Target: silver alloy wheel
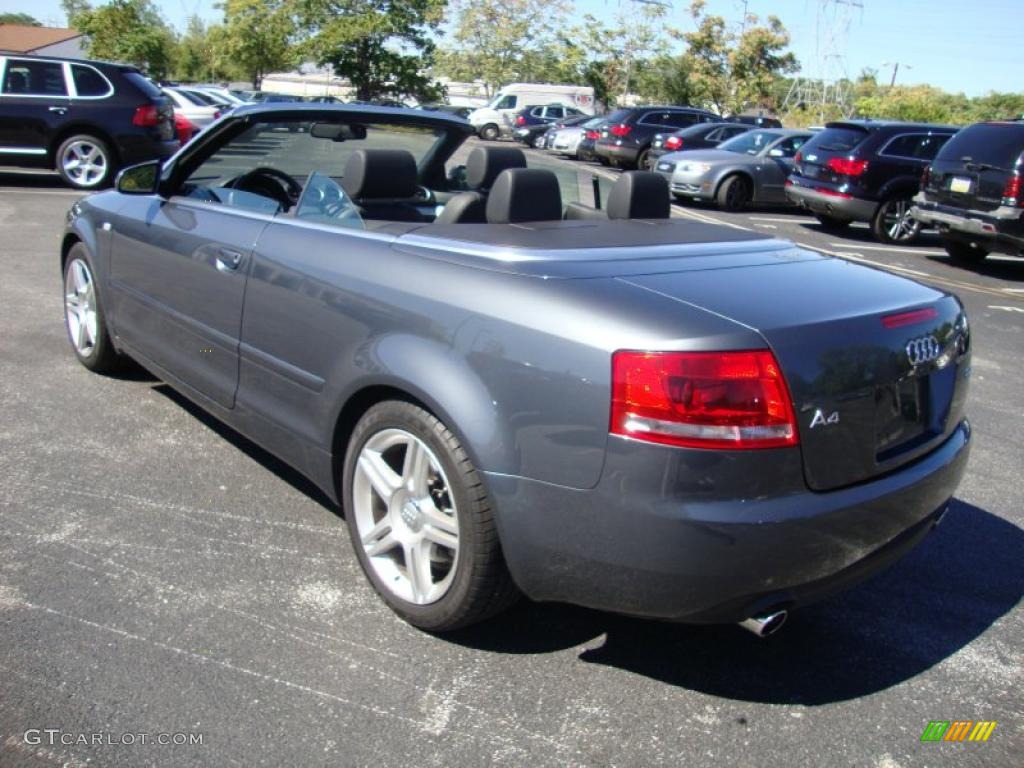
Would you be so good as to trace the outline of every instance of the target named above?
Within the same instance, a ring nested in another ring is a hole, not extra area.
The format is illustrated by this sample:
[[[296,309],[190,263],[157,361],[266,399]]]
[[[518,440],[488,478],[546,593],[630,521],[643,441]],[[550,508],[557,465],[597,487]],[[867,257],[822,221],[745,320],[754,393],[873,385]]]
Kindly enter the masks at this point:
[[[65,300],[67,328],[71,342],[80,356],[84,358],[90,357],[95,352],[98,336],[95,285],[88,265],[83,259],[73,259],[68,267],[65,279]]]
[[[377,432],[367,440],[360,452],[353,477],[353,510],[358,538],[369,563],[381,583],[399,599],[419,605],[434,603],[446,594],[454,578],[459,554],[459,527],[455,504],[446,475],[437,458],[427,445],[413,434],[400,429],[390,428]]]
[[[79,140],[71,143],[65,148],[60,161],[65,174],[79,187],[92,187],[98,185],[107,173],[107,158],[103,151],[96,143],[86,140]]]
[[[920,228],[920,223],[910,215],[911,201],[904,199],[895,199],[884,202],[883,217],[883,226],[890,239],[895,242],[905,242],[915,238]]]

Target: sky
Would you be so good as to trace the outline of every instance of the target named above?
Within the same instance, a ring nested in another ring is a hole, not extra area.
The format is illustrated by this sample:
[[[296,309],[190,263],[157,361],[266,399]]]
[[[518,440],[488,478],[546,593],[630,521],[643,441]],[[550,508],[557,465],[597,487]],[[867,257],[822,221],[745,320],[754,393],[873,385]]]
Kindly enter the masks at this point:
[[[1019,39],[1024,20],[1024,0],[846,0],[863,4],[850,12],[845,57],[825,59],[833,68],[842,62],[848,75],[855,76],[864,68],[879,69],[879,80],[891,78],[893,62],[901,62],[896,82],[904,84],[926,83],[974,97],[992,91],[1024,92],[1024,69],[1021,65]],[[818,0],[707,0],[707,11],[739,24],[745,4],[751,14],[778,16],[792,35],[792,48],[808,77],[819,72]],[[212,22],[221,18],[213,0],[154,0],[168,21],[180,30],[193,12]],[[36,0],[29,6],[22,0],[0,0],[0,12],[30,11],[36,18],[50,25],[63,25],[64,17],[58,0]],[[613,17],[621,7],[630,8],[630,0],[575,0],[578,17],[587,12],[599,17]],[[693,28],[687,12],[690,0],[669,0],[673,6],[667,24],[685,29]]]

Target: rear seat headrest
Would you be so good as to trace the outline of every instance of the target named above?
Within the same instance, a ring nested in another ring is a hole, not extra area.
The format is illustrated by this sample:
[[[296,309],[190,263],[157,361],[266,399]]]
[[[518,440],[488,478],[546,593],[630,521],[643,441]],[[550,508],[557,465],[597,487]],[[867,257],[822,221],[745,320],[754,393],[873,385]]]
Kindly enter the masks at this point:
[[[561,194],[557,177],[552,171],[540,169],[517,168],[504,170],[498,176],[487,199],[486,218],[488,223],[510,223],[560,220],[562,216]]]
[[[341,185],[347,194],[354,199],[404,199],[413,197],[417,191],[417,180],[418,172],[415,159],[409,151],[403,150],[369,149],[361,149],[353,152],[347,160]]]
[[[493,148],[477,147],[472,150],[468,157],[466,165],[466,183],[472,189],[488,189],[492,187],[499,174],[504,170],[512,168],[527,168],[525,154],[519,148]]]
[[[669,187],[665,177],[656,173],[645,171],[628,171],[621,174],[614,184],[607,201],[606,210],[609,219],[658,219],[670,217]]]

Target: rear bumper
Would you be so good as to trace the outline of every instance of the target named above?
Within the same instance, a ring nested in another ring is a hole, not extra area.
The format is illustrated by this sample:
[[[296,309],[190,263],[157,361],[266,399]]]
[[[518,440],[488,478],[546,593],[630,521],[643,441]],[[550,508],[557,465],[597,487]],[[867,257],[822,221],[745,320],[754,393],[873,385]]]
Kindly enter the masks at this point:
[[[598,155],[605,157],[611,160],[622,161],[629,163],[636,163],[639,154],[640,148],[635,146],[625,146],[617,144],[611,140],[599,140],[595,143],[594,152]]]
[[[770,609],[799,606],[860,581],[899,557],[926,534],[955,491],[966,466],[971,429],[965,420],[940,447],[913,463],[876,480],[831,492],[811,493],[802,482],[799,448],[732,454],[667,448],[611,437],[602,478],[594,489],[580,491],[507,476],[488,474],[488,484],[495,499],[505,558],[517,584],[532,599],[564,601],[619,613],[696,622],[735,622]]]
[[[812,212],[852,221],[871,221],[878,209],[878,202],[855,197],[843,196],[838,193],[830,193],[822,188],[813,188],[791,178],[787,181],[785,192],[788,199],[799,207],[804,208]]]
[[[1015,254],[1024,251],[1024,211],[1018,208],[1004,206],[991,211],[964,210],[929,201],[920,192],[914,199],[913,216],[924,224],[935,227],[942,234],[969,240],[982,240],[990,250],[999,250]]]

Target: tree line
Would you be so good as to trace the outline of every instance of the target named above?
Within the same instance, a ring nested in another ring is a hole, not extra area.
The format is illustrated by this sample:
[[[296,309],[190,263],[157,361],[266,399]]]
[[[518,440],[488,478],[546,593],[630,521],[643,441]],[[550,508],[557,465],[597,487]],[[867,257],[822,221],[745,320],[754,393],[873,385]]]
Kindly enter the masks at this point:
[[[597,101],[609,107],[628,100],[703,106],[727,115],[749,109],[779,113],[800,64],[789,49],[790,35],[778,17],[748,14],[736,23],[707,11],[704,0],[692,0],[682,14],[672,12],[667,4],[641,0],[621,3],[604,17],[577,14],[571,0],[223,0],[217,7],[223,15],[219,23],[208,24],[194,15],[180,34],[167,23],[151,0],[112,0],[94,5],[88,0],[61,0],[70,24],[85,34],[89,56],[135,63],[155,78],[188,81],[246,80],[256,89],[265,74],[312,62],[351,82],[358,100],[411,97],[427,102],[445,97],[441,80],[480,82],[485,96],[509,81],[554,82],[593,86]],[[973,99],[925,85],[896,87],[878,83],[875,72],[866,70],[850,86],[854,111],[858,115],[959,124],[1024,113],[1024,94],[991,94]],[[807,125],[842,116],[836,108],[825,110],[808,105],[792,105],[783,121],[793,125]]]

